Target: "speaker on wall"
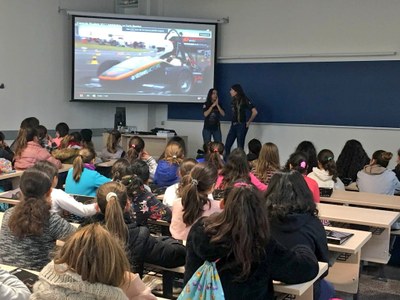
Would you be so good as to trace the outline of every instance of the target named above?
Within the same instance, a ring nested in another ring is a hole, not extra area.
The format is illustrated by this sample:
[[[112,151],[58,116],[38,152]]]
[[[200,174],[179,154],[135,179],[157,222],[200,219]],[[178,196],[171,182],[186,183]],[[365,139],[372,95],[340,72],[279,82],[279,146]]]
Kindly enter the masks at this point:
[[[116,111],[114,117],[114,129],[117,129],[122,126],[126,127],[126,108],[124,107],[116,107]]]

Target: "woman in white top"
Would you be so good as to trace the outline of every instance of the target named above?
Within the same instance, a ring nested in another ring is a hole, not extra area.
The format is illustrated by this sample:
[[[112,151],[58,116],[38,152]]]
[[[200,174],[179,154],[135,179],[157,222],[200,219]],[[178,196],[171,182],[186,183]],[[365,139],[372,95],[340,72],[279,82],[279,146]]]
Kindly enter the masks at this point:
[[[336,165],[332,151],[324,149],[319,152],[317,157],[318,161],[318,167],[313,167],[312,172],[308,174],[308,178],[309,177],[315,180],[318,184],[319,188],[328,188],[344,190],[344,185],[342,181],[338,177]]]
[[[210,194],[212,194],[217,177],[217,170],[213,165],[205,163],[200,163],[195,165],[189,175],[182,179],[188,182],[184,187],[182,193],[182,197],[174,201],[172,211],[172,218],[170,228],[170,232],[175,239],[182,240],[186,240],[192,225],[202,216],[208,216],[216,212],[221,212],[220,202],[210,198]]]

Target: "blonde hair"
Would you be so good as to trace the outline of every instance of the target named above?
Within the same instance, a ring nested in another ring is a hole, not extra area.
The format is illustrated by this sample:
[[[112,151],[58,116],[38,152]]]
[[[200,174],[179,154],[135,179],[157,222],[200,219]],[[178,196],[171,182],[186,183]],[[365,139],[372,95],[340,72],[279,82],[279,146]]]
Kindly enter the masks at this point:
[[[127,190],[125,186],[120,182],[108,182],[99,187],[97,191],[97,202],[102,213],[105,215],[106,227],[111,233],[120,239],[125,242],[127,238],[127,227],[124,218],[123,211],[128,201]]]
[[[268,177],[268,171],[276,171],[280,169],[280,165],[279,152],[278,147],[273,143],[266,143],[262,146],[255,168],[255,175],[262,181],[266,181]]]
[[[130,271],[130,265],[123,247],[120,242],[116,239],[105,229],[97,223],[83,227],[70,236],[66,241],[64,245],[59,251],[54,259],[55,264],[65,264],[69,267],[65,272],[70,270],[80,275],[84,281],[92,283],[100,283],[116,287],[120,287],[126,283],[125,276],[125,272]]]
[[[80,179],[83,171],[84,165],[84,163],[90,163],[96,156],[95,151],[91,148],[81,148],[78,155],[74,160],[73,163],[73,178],[75,182],[79,182]]]
[[[106,147],[108,152],[112,153],[116,153],[117,151],[117,149],[116,148],[118,144],[121,137],[121,133],[117,130],[112,130],[109,134],[107,141]]]
[[[182,162],[184,158],[184,150],[180,144],[175,142],[172,142],[166,146],[164,154],[164,160],[170,163],[171,164],[176,164],[180,165]]]

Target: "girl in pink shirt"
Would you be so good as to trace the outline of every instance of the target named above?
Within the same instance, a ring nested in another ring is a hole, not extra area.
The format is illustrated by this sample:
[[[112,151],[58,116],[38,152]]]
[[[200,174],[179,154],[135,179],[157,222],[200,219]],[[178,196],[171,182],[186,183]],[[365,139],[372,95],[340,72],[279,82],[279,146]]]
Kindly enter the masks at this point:
[[[15,161],[14,165],[15,169],[20,170],[24,170],[33,166],[37,161],[41,161],[46,160],[54,164],[58,169],[62,167],[62,163],[58,160],[56,158],[52,157],[50,153],[39,144],[38,134],[36,128],[25,128],[24,131],[23,136],[17,146],[14,159]]]
[[[205,163],[199,163],[193,167],[192,171],[182,179],[186,183],[182,191],[182,198],[179,198],[174,201],[172,211],[172,218],[170,228],[170,232],[175,239],[186,240],[192,225],[202,216],[208,216],[216,212],[222,212],[219,201],[214,200],[211,195],[217,178],[217,170],[213,165]]]
[[[238,181],[242,181],[253,184],[258,190],[263,191],[267,190],[267,186],[258,180],[250,171],[245,152],[240,148],[235,148],[230,154],[227,162],[224,166],[220,173],[216,182],[215,189],[225,189],[229,186]]]
[[[290,170],[295,170],[302,174],[309,188],[313,195],[313,199],[315,203],[319,203],[320,201],[320,194],[318,184],[315,180],[311,178],[306,176],[307,174],[308,166],[306,157],[304,153],[300,152],[296,152],[292,154],[291,154],[286,164],[285,169]]]

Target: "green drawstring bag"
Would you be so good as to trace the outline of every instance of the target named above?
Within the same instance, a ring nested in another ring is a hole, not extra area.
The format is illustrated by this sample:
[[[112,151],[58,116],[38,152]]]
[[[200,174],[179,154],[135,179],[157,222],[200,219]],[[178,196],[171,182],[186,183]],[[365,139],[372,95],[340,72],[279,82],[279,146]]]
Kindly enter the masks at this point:
[[[211,262],[205,261],[203,265],[199,267],[187,283],[183,289],[177,300],[218,300],[225,300],[223,289],[216,266],[216,262]]]

